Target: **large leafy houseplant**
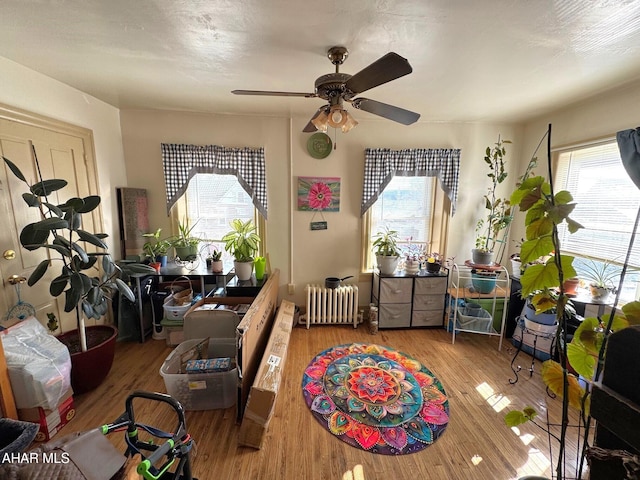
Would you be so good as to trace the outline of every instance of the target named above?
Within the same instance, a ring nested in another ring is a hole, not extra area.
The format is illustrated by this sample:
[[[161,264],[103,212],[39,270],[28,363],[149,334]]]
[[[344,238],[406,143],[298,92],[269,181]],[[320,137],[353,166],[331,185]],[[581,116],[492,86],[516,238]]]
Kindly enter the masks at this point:
[[[256,232],[256,227],[252,220],[243,221],[239,219],[234,219],[230,224],[231,230],[223,236],[222,241],[225,242],[225,249],[234,257],[237,262],[252,262],[254,257],[258,250],[260,238]]]
[[[234,258],[234,267],[237,278],[243,281],[250,279],[252,274],[254,257],[257,254],[260,238],[256,231],[257,228],[251,219],[244,221],[239,219],[235,219],[230,222],[231,230],[223,236],[222,240],[225,244],[225,250],[231,254]]]
[[[486,216],[478,220],[476,227],[476,234],[475,249],[486,254],[494,252],[500,233],[510,225],[512,218],[509,199],[499,197],[497,193],[498,188],[506,179],[508,175],[505,166],[506,144],[510,144],[510,140],[503,140],[499,137],[497,142],[492,146],[486,146],[484,161],[490,169],[486,176],[490,179],[490,184],[483,198]]]
[[[104,233],[92,233],[83,229],[82,216],[95,210],[102,200],[99,196],[93,195],[82,198],[74,197],[61,204],[56,205],[50,202],[50,195],[66,186],[68,182],[62,179],[43,179],[31,185],[17,166],[7,158],[2,158],[16,178],[27,185],[29,191],[21,195],[29,207],[38,208],[40,215],[40,219],[23,227],[20,236],[20,243],[25,250],[34,251],[42,248],[56,253],[59,257],[42,260],[33,271],[27,281],[29,286],[33,286],[56,264],[60,265],[59,274],[50,283],[49,292],[54,298],[64,294],[64,312],[71,312],[75,310],[81,351],[86,352],[88,347],[85,326],[85,317],[99,319],[107,313],[111,295],[116,290],[132,302],[136,301],[134,295],[124,279],[130,273],[153,273],[153,268],[140,264],[128,264],[125,271],[112,260],[104,239],[109,236]],[[40,171],[36,157],[36,165]]]
[[[399,263],[400,250],[398,246],[398,241],[399,235],[397,231],[392,229],[388,226],[384,226],[375,234],[373,243],[372,244],[376,257],[378,267],[381,273],[389,275],[394,273]]]
[[[611,314],[598,318],[585,318],[570,339],[567,334],[570,308],[567,308],[570,301],[564,290],[564,279],[576,276],[572,256],[562,255],[558,232],[559,225],[566,222],[569,233],[574,233],[583,226],[569,218],[575,207],[572,196],[568,191],[553,192],[552,184],[539,175],[522,180],[511,196],[510,203],[525,213],[526,238],[521,247],[520,254],[523,263],[534,262],[540,258],[547,257],[547,262],[533,264],[527,267],[520,279],[523,297],[529,297],[538,312],[555,309],[558,325],[555,342],[558,358],[543,362],[542,377],[548,389],[562,399],[562,416],[559,435],[552,433],[548,424],[544,426],[536,422],[537,412],[533,407],[510,411],[505,418],[506,425],[513,427],[528,421],[547,431],[549,438],[557,439],[559,448],[554,478],[564,479],[567,468],[565,463],[566,439],[569,423],[569,408],[575,409],[579,414],[579,421],[584,430],[579,465],[575,465],[577,478],[581,477],[584,459],[587,454],[591,423],[589,415],[591,386],[593,381],[597,380],[604,364],[607,340],[611,333],[640,322],[640,302],[631,302],[622,307],[622,313],[616,313],[617,296]],[[548,159],[548,177],[552,179],[550,157]],[[550,151],[550,125],[547,134],[548,150]],[[623,281],[628,257],[619,282]],[[576,373],[586,382],[581,382]]]

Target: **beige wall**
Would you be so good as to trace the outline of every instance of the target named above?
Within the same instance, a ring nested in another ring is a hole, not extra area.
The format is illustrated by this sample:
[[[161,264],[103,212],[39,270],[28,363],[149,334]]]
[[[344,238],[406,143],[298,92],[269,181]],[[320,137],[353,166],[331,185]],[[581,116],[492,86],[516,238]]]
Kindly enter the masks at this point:
[[[2,77],[2,86],[0,90],[0,102],[13,107],[62,121],[92,130],[94,139],[100,193],[102,197],[102,205],[105,232],[110,235],[108,242],[112,253],[119,252],[117,209],[115,197],[115,187],[128,185],[124,167],[124,159],[118,109],[68,86],[4,58],[0,57],[0,70]]]
[[[267,250],[272,266],[281,269],[281,297],[304,304],[304,286],[309,283],[322,283],[325,277],[354,275],[359,281],[361,306],[368,304],[370,292],[368,276],[360,276],[361,226],[360,208],[363,182],[364,149],[368,147],[409,148],[462,148],[460,184],[457,213],[452,220],[448,254],[462,260],[468,258],[473,245],[475,224],[483,209],[481,198],[488,184],[483,156],[485,147],[495,142],[499,133],[515,142],[508,157],[515,159],[518,154],[521,130],[509,125],[420,123],[408,127],[377,119],[366,120],[364,113],[355,112],[360,125],[347,134],[336,133],[337,147],[326,159],[316,160],[306,152],[307,134],[301,132],[309,118],[254,117],[155,111],[124,110],[120,113],[128,183],[129,187],[148,189],[151,229],[162,228],[166,232],[170,231],[170,223],[166,213],[164,186],[160,148],[161,143],[217,144],[232,147],[264,147],[266,155],[269,209]],[[341,200],[339,212],[327,212],[322,215],[329,225],[325,231],[311,231],[309,225],[312,220],[320,220],[320,214],[296,211],[297,176],[341,177]],[[288,283],[295,284],[295,294],[291,296],[286,292]],[[310,101],[309,112],[316,108]],[[512,188],[505,185],[505,194]]]

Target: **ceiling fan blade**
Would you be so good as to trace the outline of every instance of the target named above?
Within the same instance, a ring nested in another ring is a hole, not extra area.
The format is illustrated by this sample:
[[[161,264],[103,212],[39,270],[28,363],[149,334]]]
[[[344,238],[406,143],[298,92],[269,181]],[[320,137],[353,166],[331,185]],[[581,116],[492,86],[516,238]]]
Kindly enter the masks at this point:
[[[233,90],[231,93],[238,95],[245,95],[268,96],[281,96],[298,97],[313,98],[317,96],[315,93],[288,92],[271,91],[250,90]]]
[[[351,101],[352,105],[357,109],[363,110],[368,112],[397,122],[405,125],[409,125],[415,122],[420,118],[420,114],[398,107],[373,100],[365,98],[358,98]]]
[[[317,127],[312,123],[314,119],[316,119],[327,107],[327,105],[320,107],[311,118],[305,127],[304,126],[303,132],[307,133],[311,133],[317,131]]]
[[[346,88],[355,94],[358,94],[375,87],[413,72],[408,60],[393,52],[390,52],[351,77],[345,84]]]

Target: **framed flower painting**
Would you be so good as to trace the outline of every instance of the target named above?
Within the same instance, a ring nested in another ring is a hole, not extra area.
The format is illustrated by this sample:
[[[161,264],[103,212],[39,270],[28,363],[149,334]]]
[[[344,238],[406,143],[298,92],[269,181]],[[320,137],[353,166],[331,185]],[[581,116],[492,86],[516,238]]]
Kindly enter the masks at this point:
[[[315,211],[338,212],[340,203],[340,177],[298,177],[298,210],[305,211]]]

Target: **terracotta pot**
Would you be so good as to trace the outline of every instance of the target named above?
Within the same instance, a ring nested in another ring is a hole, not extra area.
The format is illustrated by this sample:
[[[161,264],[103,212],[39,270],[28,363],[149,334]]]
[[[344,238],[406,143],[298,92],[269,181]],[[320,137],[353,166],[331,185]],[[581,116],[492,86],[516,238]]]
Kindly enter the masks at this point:
[[[57,337],[69,349],[71,356],[71,384],[75,395],[83,393],[94,389],[102,383],[107,376],[112,366],[115,353],[115,346],[118,331],[113,325],[98,325],[86,327],[88,349],[85,353],[80,350],[79,334],[77,330],[64,333]]]
[[[579,285],[579,279],[578,277],[575,277],[567,279],[563,282],[563,288],[565,292],[565,294],[570,295],[577,295],[577,289]]]

